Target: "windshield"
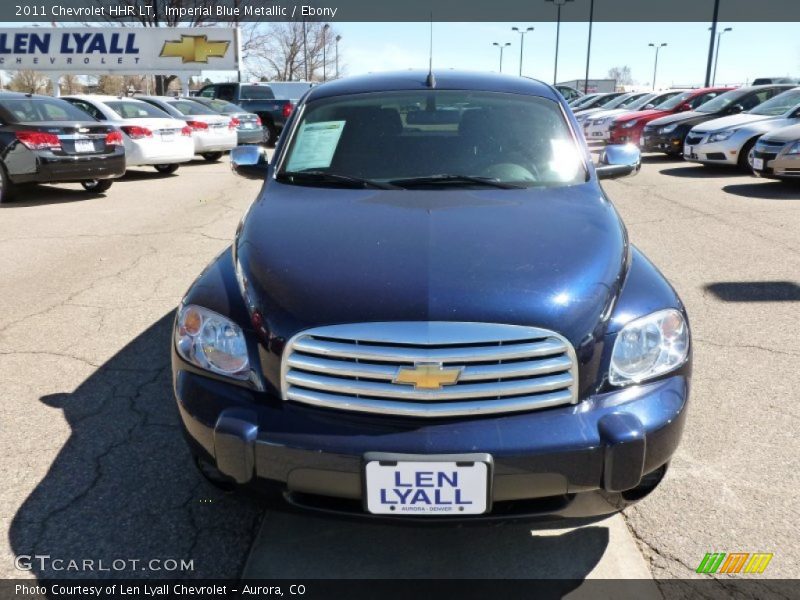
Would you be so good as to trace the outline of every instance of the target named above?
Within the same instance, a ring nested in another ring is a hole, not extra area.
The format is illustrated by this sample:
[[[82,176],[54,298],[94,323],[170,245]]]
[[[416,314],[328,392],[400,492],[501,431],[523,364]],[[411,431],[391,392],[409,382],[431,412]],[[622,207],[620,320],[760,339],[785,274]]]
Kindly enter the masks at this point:
[[[577,99],[571,106],[574,110],[586,104],[588,104],[595,100],[600,94],[590,94]]]
[[[178,110],[183,116],[200,115],[216,115],[217,113],[213,110],[196,102],[188,100],[169,100],[168,104]]]
[[[794,89],[782,93],[763,103],[755,108],[747,111],[749,114],[768,116],[779,116],[799,106],[800,104],[800,89]]]
[[[173,118],[162,110],[144,101],[128,100],[105,101],[106,106],[122,118]]]
[[[296,125],[278,176],[292,183],[320,185],[343,185],[358,180],[373,187],[390,185],[398,187],[429,185],[438,189],[454,186],[502,187],[508,184],[514,187],[543,186],[583,182],[586,176],[582,149],[575,141],[557,102],[542,97],[479,91],[423,90],[399,92],[384,92],[336,97],[308,103]]]
[[[616,108],[627,107],[636,101],[640,96],[640,94],[632,94],[628,95],[624,95],[617,98],[613,101],[606,105],[605,108],[611,109]]]
[[[656,94],[647,94],[643,96],[638,98],[637,98],[625,107],[632,109],[637,109],[642,108],[649,103],[650,103],[656,98]]]
[[[674,109],[687,100],[693,96],[696,92],[692,91],[688,91],[677,95],[653,107],[657,110],[663,110],[668,111]]]
[[[270,100],[275,98],[274,94],[269,86],[241,85],[240,88],[240,99],[255,100],[263,99]]]
[[[734,90],[722,94],[711,100],[701,105],[695,109],[697,112],[710,113],[714,113],[723,110],[736,102],[750,92],[750,90],[745,91],[739,90]]]
[[[211,107],[215,111],[227,114],[238,113],[242,113],[247,111],[235,104],[224,101],[222,100],[214,99],[207,102],[206,104]]]
[[[14,121],[23,122],[66,121],[91,121],[96,120],[83,111],[63,100],[49,99],[14,98],[0,100],[0,104],[11,116]]]

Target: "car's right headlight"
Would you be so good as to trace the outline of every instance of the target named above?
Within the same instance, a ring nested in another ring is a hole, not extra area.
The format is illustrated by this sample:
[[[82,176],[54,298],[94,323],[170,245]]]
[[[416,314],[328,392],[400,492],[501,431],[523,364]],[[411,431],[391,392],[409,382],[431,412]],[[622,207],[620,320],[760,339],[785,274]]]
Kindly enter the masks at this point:
[[[639,318],[625,325],[617,335],[612,354],[609,372],[609,383],[622,386],[641,382],[671,371],[683,365],[687,358],[689,349],[689,335],[688,326],[680,311],[673,309],[665,309]]]
[[[180,308],[175,329],[175,344],[179,355],[188,362],[200,368],[218,374],[246,381],[250,376],[249,361],[246,342],[242,329],[231,320],[208,309],[194,305],[185,305]]]
[[[780,154],[783,155],[796,155],[800,154],[800,141],[789,144],[783,148]]]
[[[733,129],[729,130],[723,130],[715,132],[709,135],[708,142],[711,143],[726,141],[735,134],[737,130]]]
[[[637,124],[638,120],[632,120],[630,121],[626,122],[620,126],[623,128],[631,128]]]
[[[662,127],[659,129],[659,133],[670,133],[674,131],[678,126],[680,124],[677,122]]]

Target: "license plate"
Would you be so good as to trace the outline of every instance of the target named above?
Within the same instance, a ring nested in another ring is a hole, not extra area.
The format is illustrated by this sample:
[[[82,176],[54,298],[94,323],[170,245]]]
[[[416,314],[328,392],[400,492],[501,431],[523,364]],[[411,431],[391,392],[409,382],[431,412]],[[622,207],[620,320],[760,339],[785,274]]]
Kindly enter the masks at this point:
[[[592,132],[592,136],[595,137],[603,137],[603,132],[599,131],[594,131],[596,132]]]
[[[752,165],[753,169],[758,170],[763,170],[764,166],[764,160],[760,158],[753,158],[752,163]]]
[[[243,129],[255,129],[256,127],[255,123],[244,123],[242,126]]]
[[[175,137],[175,133],[172,131],[162,131],[161,134],[161,140],[166,142],[170,142],[174,141]]]
[[[489,469],[486,462],[426,461],[371,461],[366,463],[365,473],[367,510],[374,514],[413,515],[460,515],[485,513],[487,508]]]
[[[95,149],[94,144],[91,140],[79,139],[74,141],[75,151],[80,153],[87,152],[94,152]]]

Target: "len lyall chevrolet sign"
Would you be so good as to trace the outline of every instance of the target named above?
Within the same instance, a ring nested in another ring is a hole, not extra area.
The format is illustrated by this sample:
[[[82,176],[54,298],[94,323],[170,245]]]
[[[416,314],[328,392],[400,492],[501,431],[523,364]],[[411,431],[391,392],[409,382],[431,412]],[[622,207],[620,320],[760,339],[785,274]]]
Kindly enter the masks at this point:
[[[238,34],[236,28],[153,28],[113,27],[49,28],[0,28],[0,70],[30,69],[42,71],[81,72],[152,72],[175,73],[183,71],[216,70],[237,70],[239,57]]]

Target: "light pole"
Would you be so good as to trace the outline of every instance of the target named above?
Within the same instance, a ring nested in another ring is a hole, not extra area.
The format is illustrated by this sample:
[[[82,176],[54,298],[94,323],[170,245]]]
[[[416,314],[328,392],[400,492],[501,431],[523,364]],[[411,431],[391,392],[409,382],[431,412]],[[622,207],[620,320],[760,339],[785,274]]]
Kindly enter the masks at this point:
[[[512,27],[512,31],[517,31],[520,35],[520,48],[519,71],[519,76],[522,77],[523,60],[523,56],[524,38],[525,34],[534,30],[534,27],[528,27],[523,30],[517,27]]]
[[[337,35],[335,39],[335,75],[337,80],[339,77],[339,68],[338,51],[338,47],[339,43],[342,38],[342,35]]]
[[[714,53],[714,39],[716,32],[719,13],[720,0],[715,0],[713,12],[711,32],[710,31],[709,48],[707,62],[707,67],[704,86],[708,87],[710,83],[712,66],[712,61]]]
[[[499,47],[500,51],[500,53],[499,72],[502,73],[503,55],[504,48],[509,46],[512,45],[508,42],[504,43],[493,42],[493,45]]]
[[[307,47],[307,33],[306,22],[304,18],[302,23],[303,43],[304,65],[304,80],[309,82],[308,56]]]
[[[323,26],[322,33],[322,38],[323,60],[323,84],[326,80],[326,71],[327,63],[326,56],[327,36],[327,32],[331,26],[327,23]]]
[[[648,46],[650,47],[654,47],[656,51],[655,54],[654,72],[653,79],[653,90],[656,91],[656,78],[658,61],[658,57],[659,51],[661,47],[666,47],[668,43],[662,43],[658,44],[654,43],[649,43]]]
[[[715,85],[716,75],[718,65],[719,53],[720,48],[721,38],[724,33],[732,31],[732,27],[727,27],[717,33],[716,48],[715,55],[713,71],[712,85]]]
[[[556,5],[557,9],[557,23],[556,42],[555,53],[554,76],[553,84],[555,85],[557,82],[558,56],[559,48],[560,28],[561,14],[561,7],[568,2],[575,1],[573,0],[545,0],[545,2],[552,2]]]
[[[589,25],[587,47],[586,69],[585,73],[584,88],[584,93],[588,95],[589,66],[590,62],[591,43],[592,37],[593,20],[594,4],[594,0],[590,0],[590,6]]]

